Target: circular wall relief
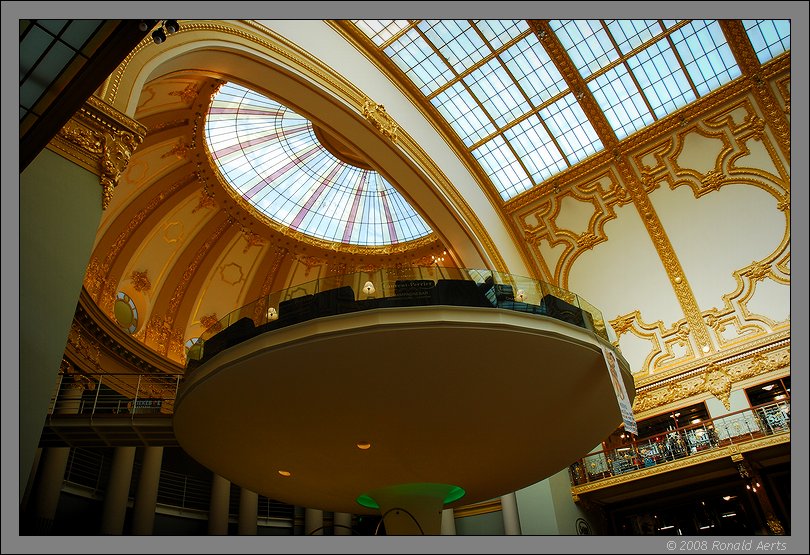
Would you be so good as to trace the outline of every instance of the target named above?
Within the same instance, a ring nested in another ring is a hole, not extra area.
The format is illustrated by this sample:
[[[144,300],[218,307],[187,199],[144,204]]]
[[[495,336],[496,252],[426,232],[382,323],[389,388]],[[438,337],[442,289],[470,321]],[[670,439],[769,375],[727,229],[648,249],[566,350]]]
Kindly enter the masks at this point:
[[[575,527],[578,535],[592,535],[592,531],[590,526],[586,519],[582,518],[579,518],[576,520]]]

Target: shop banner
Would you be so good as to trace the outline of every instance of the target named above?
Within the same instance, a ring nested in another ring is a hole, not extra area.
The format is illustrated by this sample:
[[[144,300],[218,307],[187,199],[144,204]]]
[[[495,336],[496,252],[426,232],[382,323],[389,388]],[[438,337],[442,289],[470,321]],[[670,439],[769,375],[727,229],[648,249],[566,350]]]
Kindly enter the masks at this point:
[[[632,410],[632,406],[623,381],[621,378],[621,371],[615,353],[610,349],[602,346],[603,353],[609,373],[610,379],[614,389],[624,424],[625,431],[637,436],[638,434],[637,424]]]

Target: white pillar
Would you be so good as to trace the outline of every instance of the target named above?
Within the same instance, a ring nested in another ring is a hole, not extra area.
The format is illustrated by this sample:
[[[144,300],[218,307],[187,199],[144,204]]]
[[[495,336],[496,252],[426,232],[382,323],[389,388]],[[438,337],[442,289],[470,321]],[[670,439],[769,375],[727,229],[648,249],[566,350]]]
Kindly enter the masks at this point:
[[[335,512],[333,517],[334,521],[334,535],[351,535],[351,526],[352,516],[350,513],[340,512]]]
[[[208,524],[208,535],[228,535],[229,513],[230,490],[231,482],[217,474],[213,474],[212,478]]]
[[[258,493],[242,488],[240,489],[240,500],[238,524],[238,535],[257,535],[258,507]]]
[[[323,526],[323,511],[317,509],[305,508],[305,529],[304,531],[305,535],[310,535],[313,531],[317,530]],[[315,533],[315,535],[323,535],[323,531],[322,529]]]
[[[502,496],[501,497],[502,514],[504,525],[504,531],[505,535],[522,535],[521,527],[519,517],[517,502],[515,492]]]
[[[108,535],[121,535],[123,532],[133,467],[136,451],[136,447],[116,447],[114,454],[104,499],[102,513],[101,534]]]
[[[456,530],[454,512],[452,508],[442,509],[441,522],[441,535],[456,535]]]
[[[144,449],[142,465],[137,488],[133,512],[132,531],[133,535],[153,535],[155,514],[163,452],[163,446],[149,446]]]

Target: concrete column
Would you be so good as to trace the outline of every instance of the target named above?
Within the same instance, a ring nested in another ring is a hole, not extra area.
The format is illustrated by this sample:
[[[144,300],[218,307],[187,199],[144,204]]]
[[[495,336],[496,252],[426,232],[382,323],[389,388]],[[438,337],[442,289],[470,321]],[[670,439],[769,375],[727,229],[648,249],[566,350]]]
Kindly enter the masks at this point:
[[[208,524],[208,535],[228,535],[229,514],[230,492],[231,481],[213,473],[212,480]]]
[[[39,457],[42,468],[37,482],[34,486],[32,533],[39,535],[48,535],[52,528],[60,497],[70,452],[70,447],[53,447],[41,450]],[[85,389],[84,381],[69,375],[60,375],[58,382],[56,400],[53,411],[53,415],[68,414],[75,414],[79,412],[82,395]]]
[[[305,526],[304,535],[310,535],[313,531],[317,530],[323,526],[323,510],[305,508]],[[322,529],[315,533],[315,535],[323,535],[323,531]]]
[[[34,493],[32,518],[33,534],[40,535],[45,535],[49,534],[54,522],[71,448],[65,447],[44,449],[40,462],[40,469]]]
[[[352,515],[349,513],[339,512],[335,512],[333,517],[334,521],[334,535],[352,535],[351,527]]]
[[[129,490],[136,451],[136,447],[116,447],[114,454],[102,509],[101,535],[122,535],[123,531],[129,494]]]
[[[240,500],[238,524],[238,535],[257,535],[258,505],[258,494],[241,487],[240,494]]]
[[[452,508],[442,509],[441,522],[441,535],[456,535],[456,528],[455,524],[454,511]]]
[[[38,447],[35,452],[33,463],[20,505],[20,514],[23,515],[27,514],[28,510],[28,503],[35,484],[35,480],[39,466],[42,457],[43,449]]]
[[[151,446],[144,449],[143,460],[137,488],[133,512],[132,531],[133,535],[152,535],[154,527],[155,514],[163,452],[163,446]]]
[[[517,502],[515,492],[502,496],[501,497],[502,515],[504,523],[504,531],[505,535],[522,535],[521,527],[519,517]]]

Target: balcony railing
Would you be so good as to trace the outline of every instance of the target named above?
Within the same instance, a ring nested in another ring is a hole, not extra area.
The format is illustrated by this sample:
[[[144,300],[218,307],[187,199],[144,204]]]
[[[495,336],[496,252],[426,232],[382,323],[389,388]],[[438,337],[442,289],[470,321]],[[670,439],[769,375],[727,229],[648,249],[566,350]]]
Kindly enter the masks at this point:
[[[763,437],[790,432],[790,401],[786,400],[738,411],[688,426],[678,427],[661,434],[628,442],[620,447],[589,453],[568,467],[572,485],[579,486],[646,469],[678,460],[724,448],[730,445],[740,445]]]
[[[576,294],[540,280],[485,270],[430,266],[393,268],[326,277],[272,293],[232,312],[208,327],[187,351],[188,369],[221,350],[264,332],[319,317],[378,308],[435,305],[449,305],[507,309],[559,319],[587,329],[609,341],[602,313]]]
[[[99,416],[124,415],[132,417],[151,416],[158,414],[172,414],[178,389],[183,376],[179,374],[115,374],[111,373],[81,374],[59,374],[48,409],[48,417],[67,415]]]

